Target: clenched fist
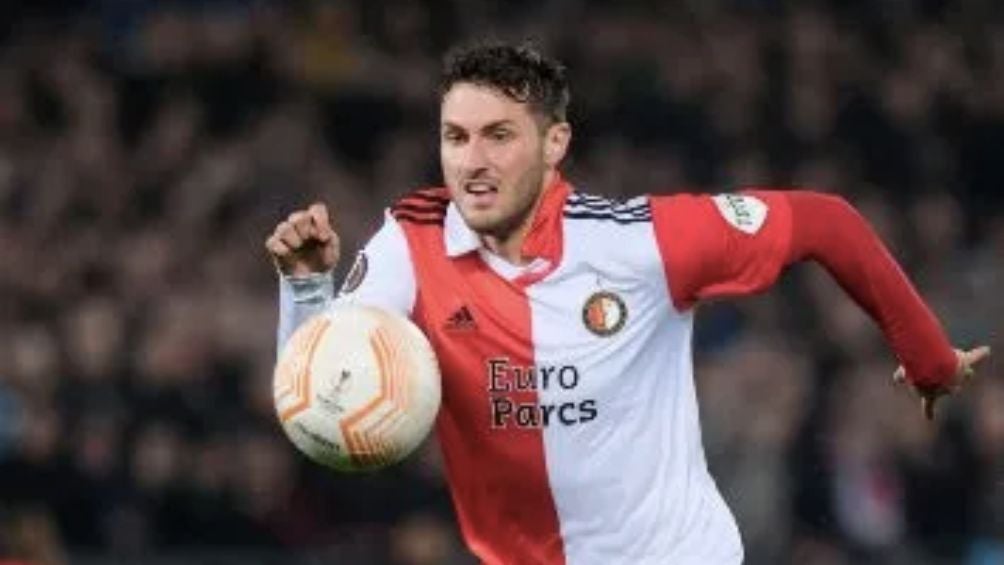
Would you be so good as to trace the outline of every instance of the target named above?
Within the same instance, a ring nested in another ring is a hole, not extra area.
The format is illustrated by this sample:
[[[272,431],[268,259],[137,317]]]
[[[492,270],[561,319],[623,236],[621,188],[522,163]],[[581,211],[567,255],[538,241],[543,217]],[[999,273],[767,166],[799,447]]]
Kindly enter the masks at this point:
[[[279,223],[265,242],[265,246],[277,268],[286,276],[301,277],[316,273],[323,273],[333,270],[337,264],[340,254],[340,239],[333,229],[327,207],[322,203],[314,203],[306,209],[293,212],[285,221]]]

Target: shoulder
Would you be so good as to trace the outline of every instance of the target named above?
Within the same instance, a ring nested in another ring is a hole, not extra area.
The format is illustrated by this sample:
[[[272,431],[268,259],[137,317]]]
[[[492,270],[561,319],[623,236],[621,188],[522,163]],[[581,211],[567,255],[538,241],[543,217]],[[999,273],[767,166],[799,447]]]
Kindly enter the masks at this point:
[[[619,199],[576,191],[568,196],[563,212],[564,219],[565,249],[570,268],[602,271],[605,277],[615,281],[642,281],[645,286],[662,275],[662,269],[658,249],[654,235],[652,210],[649,195],[644,195],[626,199]]]
[[[407,224],[442,225],[445,220],[446,213],[450,200],[447,189],[442,187],[432,187],[413,190],[400,198],[390,207],[390,213],[394,219],[401,223]]]
[[[567,198],[563,212],[564,218],[572,220],[583,220],[597,222],[610,222],[621,225],[651,222],[652,218],[650,198],[646,195],[640,196],[624,200],[615,199],[604,196],[575,191],[571,193]]]
[[[673,224],[679,226],[704,227],[709,229],[729,226],[749,235],[754,235],[761,229],[770,217],[787,217],[787,192],[773,189],[764,189],[757,187],[742,187],[740,190],[710,194],[685,193],[666,196],[654,197],[652,203],[656,223],[660,225]]]

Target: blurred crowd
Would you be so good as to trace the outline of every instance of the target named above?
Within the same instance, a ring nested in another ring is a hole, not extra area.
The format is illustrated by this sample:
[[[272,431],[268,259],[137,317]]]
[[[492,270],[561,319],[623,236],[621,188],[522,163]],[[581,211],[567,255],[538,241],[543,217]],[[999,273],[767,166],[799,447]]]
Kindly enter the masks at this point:
[[[995,0],[788,1],[436,0],[250,1],[46,0],[0,5],[0,485],[0,557],[44,565],[72,563],[465,563],[434,443],[400,467],[374,475],[340,476],[309,463],[285,440],[272,412],[271,371],[275,356],[276,276],[262,245],[275,222],[311,199],[323,199],[334,208],[348,255],[380,225],[382,207],[411,188],[438,183],[436,83],[440,56],[453,42],[483,37],[530,38],[569,65],[575,138],[566,173],[581,189],[618,197],[646,192],[719,191],[745,185],[804,186],[843,194],[870,219],[960,346],[988,342],[1004,354],[1004,298],[1004,20]],[[821,270],[803,265],[762,297],[704,307],[697,318],[698,384],[711,469],[740,523],[750,564],[943,563],[1004,563],[1004,376],[994,360],[962,396],[947,401],[935,424],[924,423],[916,399],[890,383],[895,361],[872,323]]]

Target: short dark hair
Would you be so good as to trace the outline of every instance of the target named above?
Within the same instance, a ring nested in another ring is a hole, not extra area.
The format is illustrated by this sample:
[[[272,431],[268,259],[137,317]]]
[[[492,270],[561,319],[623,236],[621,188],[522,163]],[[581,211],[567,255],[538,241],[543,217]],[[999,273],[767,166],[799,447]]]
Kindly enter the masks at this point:
[[[570,95],[564,66],[556,60],[547,57],[528,43],[516,45],[493,41],[462,46],[451,50],[444,59],[440,87],[440,97],[444,96],[455,84],[465,82],[496,89],[515,101],[528,104],[533,113],[553,123],[566,121]]]

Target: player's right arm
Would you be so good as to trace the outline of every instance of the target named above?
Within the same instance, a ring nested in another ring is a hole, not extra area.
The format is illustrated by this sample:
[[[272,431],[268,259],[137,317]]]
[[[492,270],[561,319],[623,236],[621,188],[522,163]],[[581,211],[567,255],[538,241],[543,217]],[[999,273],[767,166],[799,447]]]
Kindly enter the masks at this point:
[[[316,202],[308,208],[294,212],[277,225],[264,244],[280,276],[280,308],[277,338],[279,348],[305,320],[340,303],[357,303],[375,306],[410,316],[414,302],[416,286],[407,241],[400,225],[388,214],[382,227],[359,253],[337,297],[332,276],[341,255],[340,241],[326,206]]]

